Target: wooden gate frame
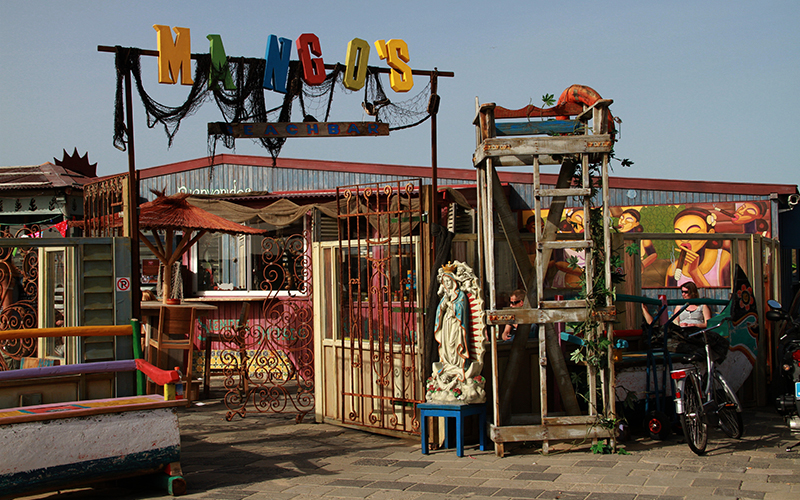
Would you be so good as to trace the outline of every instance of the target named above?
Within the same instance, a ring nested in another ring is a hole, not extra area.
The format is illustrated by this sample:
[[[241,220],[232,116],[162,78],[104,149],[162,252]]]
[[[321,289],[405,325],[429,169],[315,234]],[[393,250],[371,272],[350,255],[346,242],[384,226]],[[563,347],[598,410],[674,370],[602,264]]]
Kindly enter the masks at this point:
[[[354,195],[350,197],[352,211],[340,201],[340,217],[353,218],[352,212],[362,219],[361,224],[375,223],[382,218],[385,222],[392,218],[398,219],[391,223],[395,225],[405,216],[404,225],[409,225],[410,215],[419,219],[420,229],[413,232],[419,236],[403,233],[401,242],[397,236],[391,238],[394,244],[409,244],[415,248],[411,257],[415,259],[416,285],[415,301],[411,304],[401,296],[392,307],[413,306],[415,337],[412,349],[400,353],[408,359],[413,358],[413,363],[402,366],[397,361],[399,343],[395,344],[389,353],[381,343],[374,351],[359,352],[363,342],[342,334],[336,320],[324,312],[326,308],[337,307],[336,317],[349,312],[347,303],[340,295],[348,284],[341,281],[342,257],[334,258],[341,250],[339,244],[344,243],[348,249],[354,240],[346,236],[354,236],[340,220],[338,244],[319,245],[315,255],[316,276],[332,275],[333,291],[326,289],[315,297],[315,311],[322,312],[323,319],[315,324],[315,344],[317,421],[383,434],[404,437],[418,434],[420,427],[416,404],[424,401],[424,374],[430,368],[422,366],[424,350],[424,325],[423,318],[429,285],[430,254],[429,223],[432,196],[430,186],[423,186],[420,178],[411,180],[379,182],[338,188],[342,193],[347,189],[371,187],[373,194],[377,192],[385,193],[384,186],[395,186],[394,193],[413,193],[416,199],[416,190],[408,191],[407,186],[412,183],[419,187],[419,207],[410,211],[381,211],[374,213],[361,206],[356,213],[352,203],[358,198]],[[352,382],[350,363],[358,363],[371,370],[373,356],[387,356],[393,359],[392,368],[394,375],[373,380],[368,373],[357,385]],[[382,382],[393,388],[399,369],[408,383],[399,395],[393,390],[391,396],[369,392],[374,384]],[[351,407],[344,404],[344,397],[379,401],[383,408],[376,411],[358,401]],[[377,330],[385,332],[387,325],[375,325],[375,318],[371,316],[372,326],[368,334],[373,341],[378,340]],[[402,292],[403,282],[400,289],[395,289],[393,284],[372,298],[381,301],[380,294],[393,300],[395,291]],[[357,408],[358,414],[351,415],[352,408]],[[318,285],[325,288],[321,281],[317,280]]]

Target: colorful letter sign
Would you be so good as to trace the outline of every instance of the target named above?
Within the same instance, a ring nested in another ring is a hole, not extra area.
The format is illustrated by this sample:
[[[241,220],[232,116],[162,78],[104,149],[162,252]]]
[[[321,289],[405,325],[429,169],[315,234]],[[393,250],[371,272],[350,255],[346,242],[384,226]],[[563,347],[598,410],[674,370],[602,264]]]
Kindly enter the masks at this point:
[[[343,78],[343,85],[350,90],[359,90],[364,86],[366,78],[370,46],[364,39],[355,38],[348,43],[346,59],[346,69]]]
[[[157,33],[159,83],[176,84],[178,73],[181,73],[181,84],[192,85],[191,68],[191,48],[190,29],[175,27],[176,36],[173,43],[170,27],[165,25],[153,25]],[[265,53],[266,67],[263,77],[263,88],[286,94],[292,41],[288,39],[269,35]],[[401,39],[391,39],[387,41],[379,40],[375,42],[380,58],[386,61],[390,69],[390,86],[396,92],[408,92],[413,86],[412,70],[408,65],[410,59],[407,43]],[[304,33],[296,39],[298,56],[303,68],[303,79],[309,85],[321,85],[326,77],[320,41],[314,33]],[[346,70],[343,80],[344,86],[351,90],[360,90],[364,85],[368,68],[369,44],[362,39],[354,38],[348,43],[346,59]],[[212,61],[212,73],[209,77],[209,85],[213,85],[215,81],[222,80],[226,90],[235,90],[235,86],[229,70],[222,73],[227,59],[220,35],[211,34],[206,36],[210,43],[210,53]]]
[[[193,85],[191,74],[191,48],[190,29],[177,27],[173,28],[176,34],[174,44],[171,35],[169,26],[159,25],[153,25],[157,32],[158,64],[158,83],[176,84],[177,76],[181,72],[181,84],[186,85]]]
[[[286,86],[289,68],[290,56],[292,44],[291,40],[284,38],[279,39],[274,35],[269,35],[265,58],[267,63],[264,75],[263,84],[263,88],[283,93],[287,92]],[[280,40],[280,48],[277,46]]]
[[[309,85],[318,85],[324,82],[326,75],[319,39],[315,34],[306,33],[299,36],[296,42],[298,55],[303,67],[303,79]],[[311,55],[317,56],[312,59]]]
[[[226,66],[227,58],[222,41],[221,36],[216,34],[208,34],[207,38],[210,44],[211,63],[212,67],[209,76],[209,88],[213,85],[216,80],[223,80],[225,90],[235,90],[236,86],[234,85],[230,71]]]
[[[379,40],[375,42],[380,58],[387,60],[387,63],[393,70],[390,75],[390,86],[396,92],[408,92],[413,86],[413,78],[411,69],[406,63],[410,61],[409,57],[407,44],[402,39],[392,39],[387,42],[383,40]]]

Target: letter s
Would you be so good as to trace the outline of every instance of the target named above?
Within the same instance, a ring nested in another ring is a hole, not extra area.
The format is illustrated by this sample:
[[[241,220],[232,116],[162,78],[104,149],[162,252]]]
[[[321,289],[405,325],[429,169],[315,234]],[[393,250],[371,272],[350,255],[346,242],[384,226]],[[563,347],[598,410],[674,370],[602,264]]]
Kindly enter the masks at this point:
[[[390,86],[396,92],[408,92],[413,86],[413,78],[411,69],[407,64],[410,60],[406,42],[400,39],[390,39],[389,41],[379,40],[375,42],[380,58],[387,60],[387,63],[393,70],[390,75]]]

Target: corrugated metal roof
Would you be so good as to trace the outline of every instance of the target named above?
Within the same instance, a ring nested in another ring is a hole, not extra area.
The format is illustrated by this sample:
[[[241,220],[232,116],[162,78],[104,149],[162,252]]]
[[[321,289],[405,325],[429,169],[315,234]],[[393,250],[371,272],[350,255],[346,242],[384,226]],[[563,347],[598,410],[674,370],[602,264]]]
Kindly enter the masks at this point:
[[[147,197],[147,189],[151,187],[171,193],[188,192],[193,194],[234,195],[260,191],[265,199],[284,197],[303,197],[300,191],[327,191],[339,186],[391,182],[404,179],[421,178],[423,184],[431,184],[431,167],[371,164],[348,162],[278,158],[274,165],[270,157],[223,154],[215,157],[212,165],[209,157],[140,170],[142,194]],[[609,182],[613,205],[646,204],[682,204],[688,202],[697,203],[759,198],[767,198],[772,194],[786,195],[799,192],[796,185],[778,184],[700,181],[620,177],[610,177]],[[532,199],[532,172],[498,172],[501,182],[512,185],[523,199]],[[474,184],[476,180],[476,169],[440,168],[438,170],[438,185]],[[541,182],[545,185],[555,185],[558,174],[542,173]],[[274,196],[278,193],[295,193],[282,196]]]
[[[0,190],[4,191],[26,189],[40,189],[68,187],[80,189],[92,179],[83,175],[65,169],[52,163],[48,162],[40,165],[22,166],[0,166]]]
[[[338,186],[373,182],[386,176],[430,179],[432,168],[425,166],[389,165],[334,161],[278,158],[274,166],[271,157],[226,154],[216,155],[212,164],[208,157],[140,170],[140,176],[142,180],[176,174],[180,177],[188,177],[193,170],[207,172],[208,168],[226,165],[236,171],[236,175],[242,174],[240,186],[254,179],[248,175],[255,175],[252,168],[248,168],[246,173],[236,167],[261,167],[268,172],[269,182],[262,177],[264,184],[285,186],[280,190],[322,189]],[[797,192],[797,185],[709,181],[689,181],[670,179],[619,177],[612,176],[609,180],[610,188],[681,192],[757,195],[764,195],[772,193],[789,194]],[[444,183],[475,182],[476,174],[473,168],[446,168],[438,167],[438,176]],[[500,179],[504,182],[515,184],[532,184],[532,173],[508,172],[498,172]],[[542,183],[555,185],[557,174],[542,173]],[[320,185],[324,181],[329,181],[335,179],[335,183]]]

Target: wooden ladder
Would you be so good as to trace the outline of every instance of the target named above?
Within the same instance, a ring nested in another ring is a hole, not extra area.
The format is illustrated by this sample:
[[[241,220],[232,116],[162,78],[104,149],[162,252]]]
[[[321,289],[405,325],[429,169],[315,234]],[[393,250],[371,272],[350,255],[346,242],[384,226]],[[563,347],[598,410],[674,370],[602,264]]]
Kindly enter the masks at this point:
[[[531,131],[531,106],[516,111],[500,108],[493,104],[476,105],[477,148],[472,160],[478,172],[479,236],[479,258],[490,297],[487,318],[489,325],[520,324],[539,324],[539,363],[541,419],[538,425],[504,426],[502,413],[507,407],[499,398],[511,392],[498,381],[496,339],[492,334],[494,418],[490,431],[498,455],[503,456],[503,443],[513,441],[540,441],[546,454],[550,439],[613,438],[614,431],[597,427],[596,374],[593,367],[587,367],[590,390],[589,415],[549,416],[547,405],[547,365],[553,367],[562,394],[572,388],[552,323],[582,322],[600,309],[605,332],[613,342],[613,305],[609,299],[603,304],[590,304],[593,290],[595,249],[589,222],[592,197],[590,170],[590,155],[600,155],[602,181],[603,229],[603,254],[611,256],[608,181],[608,165],[614,139],[607,129],[610,100],[599,100],[592,107],[575,109],[535,109],[537,117],[577,115],[574,125],[567,124],[566,128],[585,131],[580,135],[519,136]],[[535,224],[536,266],[532,266],[521,240],[514,215],[501,187],[495,169],[499,166],[533,166],[534,210],[537,222],[542,221],[542,199],[551,198],[550,211],[546,225]],[[494,217],[495,211],[511,249],[519,274],[528,288],[528,301],[523,309],[496,309],[494,253]],[[545,300],[545,279],[552,252],[561,249],[571,249],[585,252],[586,300]],[[584,231],[581,239],[557,239],[557,227],[568,197],[582,197],[584,214]],[[603,374],[603,413],[614,415],[613,393],[614,373],[609,351],[609,370]],[[555,188],[544,188],[541,182],[540,165],[561,163],[561,170]],[[511,348],[507,371],[511,371],[515,355],[520,357],[528,339],[515,339]],[[528,123],[501,127],[495,125],[496,116],[504,118],[528,117]],[[582,184],[573,187],[572,180],[578,161],[580,165]],[[605,258],[605,283],[611,283],[610,258]],[[517,333],[527,337],[527,329]],[[502,130],[502,137],[497,137],[497,130]],[[592,129],[588,127],[589,119],[593,121]],[[512,130],[521,130],[520,135],[514,134]]]

